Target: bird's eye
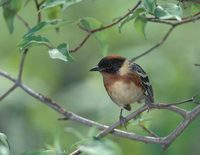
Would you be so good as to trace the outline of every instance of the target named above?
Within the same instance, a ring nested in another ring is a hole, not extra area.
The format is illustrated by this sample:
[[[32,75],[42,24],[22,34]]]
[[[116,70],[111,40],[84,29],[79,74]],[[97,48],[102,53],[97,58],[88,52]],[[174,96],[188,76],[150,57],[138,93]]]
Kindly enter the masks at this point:
[[[112,68],[112,64],[110,63],[109,62],[106,66],[107,70],[108,69]]]

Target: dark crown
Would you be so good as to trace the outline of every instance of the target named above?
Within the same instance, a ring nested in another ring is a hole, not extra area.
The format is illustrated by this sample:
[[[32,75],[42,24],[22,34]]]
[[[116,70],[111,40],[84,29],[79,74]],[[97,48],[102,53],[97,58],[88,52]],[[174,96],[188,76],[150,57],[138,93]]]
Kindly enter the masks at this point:
[[[123,64],[126,58],[114,55],[115,56],[109,56],[105,57],[102,59],[101,60],[98,64],[99,69],[103,72],[114,74],[117,73]]]

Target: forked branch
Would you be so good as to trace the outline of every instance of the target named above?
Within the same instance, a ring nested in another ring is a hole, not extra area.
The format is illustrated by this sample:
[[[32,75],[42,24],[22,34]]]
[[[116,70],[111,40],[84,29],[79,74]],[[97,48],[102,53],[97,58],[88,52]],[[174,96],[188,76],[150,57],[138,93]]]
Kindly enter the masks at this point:
[[[62,107],[56,102],[51,99],[40,93],[36,92],[22,82],[22,75],[24,68],[24,64],[26,56],[28,49],[23,51],[19,67],[18,76],[16,79],[4,71],[0,71],[0,76],[1,76],[13,82],[13,86],[2,95],[0,97],[0,101],[1,101],[17,88],[21,88],[25,92],[37,100],[51,108],[58,113],[63,116],[63,119],[71,120],[90,127],[95,127],[101,131],[95,138],[102,138],[109,134],[113,134],[114,135],[132,140],[138,141],[146,143],[153,143],[161,145],[163,148],[167,148],[186,128],[196,117],[200,115],[200,106],[199,102],[197,102],[195,97],[176,103],[168,104],[161,103],[157,103],[153,104],[149,107],[145,105],[139,108],[135,111],[125,117],[126,122],[135,118],[142,113],[146,111],[151,110],[161,109],[171,111],[180,115],[183,119],[175,129],[165,137],[160,137],[148,129],[144,126],[140,126],[151,136],[140,135],[130,132],[117,129],[116,128],[121,125],[119,121],[110,126],[104,125],[94,121],[88,119],[78,115],[70,111],[68,111]],[[151,22],[166,24],[171,26],[170,28],[161,40],[155,45],[151,48],[132,59],[134,61],[148,54],[163,44],[167,39],[170,35],[174,28],[180,25],[195,21],[200,19],[200,15],[198,12],[196,15],[191,17],[185,18],[181,21],[167,20],[161,20],[153,18],[147,18]],[[75,52],[79,50],[94,33],[99,32],[112,27],[116,25],[135,11],[141,4],[141,0],[137,4],[123,16],[117,20],[108,25],[93,30],[87,31],[86,30],[87,34],[78,46],[69,52]],[[191,102],[198,104],[192,110],[188,111],[181,108],[177,107],[177,105],[181,104]],[[20,16],[17,18],[26,26],[29,31],[30,27],[26,21]],[[38,1],[34,0],[36,5],[37,10],[39,10],[42,3],[38,3]],[[81,153],[81,150],[77,149],[70,155],[76,155]],[[38,22],[42,21],[41,20],[41,15],[39,11],[38,16]],[[200,66],[197,63],[196,66]]]
[[[34,91],[29,87],[28,87],[11,76],[7,73],[3,71],[0,71],[0,76],[1,76],[11,81],[25,92],[42,103],[45,104],[63,116],[65,119],[74,121],[84,125],[92,127],[96,127],[97,129],[102,130],[96,137],[97,138],[101,138],[105,136],[110,133],[117,136],[133,140],[140,141],[146,143],[154,143],[159,144],[166,148],[167,147],[181,134],[184,130],[200,113],[200,104],[197,105],[193,110],[189,111],[187,111],[176,106],[174,105],[189,102],[193,102],[197,103],[197,102],[194,97],[193,97],[182,102],[169,104],[159,103],[153,104],[150,108],[146,105],[143,106],[138,109],[127,116],[125,117],[126,121],[128,121],[136,117],[142,113],[149,110],[149,108],[152,110],[158,109],[162,109],[171,111],[176,113],[183,117],[183,120],[174,131],[165,137],[159,137],[149,136],[139,135],[135,133],[116,129],[120,125],[120,121],[117,122],[110,126],[111,127],[96,122],[80,116],[70,111],[68,111],[62,107],[57,103],[51,99],[41,94]],[[77,150],[78,153],[81,150]]]

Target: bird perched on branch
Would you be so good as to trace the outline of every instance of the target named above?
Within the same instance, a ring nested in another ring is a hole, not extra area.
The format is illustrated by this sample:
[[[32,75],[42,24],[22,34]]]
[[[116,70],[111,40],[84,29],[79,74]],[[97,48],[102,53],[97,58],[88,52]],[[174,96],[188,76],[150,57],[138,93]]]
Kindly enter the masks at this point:
[[[89,71],[99,71],[102,75],[105,88],[108,94],[114,103],[116,103],[121,108],[120,115],[120,120],[123,125],[124,119],[122,115],[123,108],[129,111],[131,110],[131,108],[130,104],[137,102],[141,104],[141,100],[144,99],[146,104],[150,106],[153,102],[154,104],[153,90],[148,78],[148,77],[144,70],[137,64],[123,57],[116,55],[111,55],[105,57],[101,59],[99,63],[93,68]]]

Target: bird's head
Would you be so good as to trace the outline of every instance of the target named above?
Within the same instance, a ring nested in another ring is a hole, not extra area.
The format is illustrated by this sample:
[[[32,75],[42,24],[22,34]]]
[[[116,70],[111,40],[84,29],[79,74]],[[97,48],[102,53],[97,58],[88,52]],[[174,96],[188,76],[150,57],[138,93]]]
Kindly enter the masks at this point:
[[[119,74],[126,65],[125,66],[126,60],[127,59],[118,55],[109,55],[111,56],[107,56],[101,59],[99,63],[96,65],[98,66],[96,66],[89,71],[98,71],[102,73],[103,75],[104,73],[111,74]]]

